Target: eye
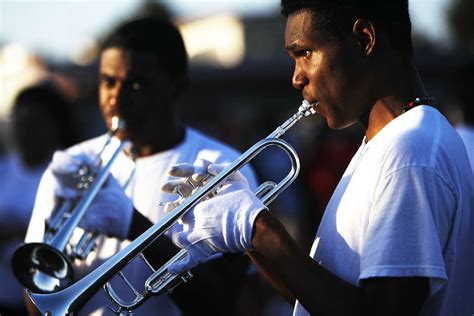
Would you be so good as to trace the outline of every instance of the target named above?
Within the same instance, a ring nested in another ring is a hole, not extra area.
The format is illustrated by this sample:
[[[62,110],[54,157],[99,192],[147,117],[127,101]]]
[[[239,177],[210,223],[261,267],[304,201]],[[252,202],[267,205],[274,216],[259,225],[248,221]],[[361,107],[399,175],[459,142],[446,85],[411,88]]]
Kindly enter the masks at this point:
[[[143,89],[143,83],[141,81],[135,80],[131,82],[131,86],[134,91],[138,91],[142,89]]]
[[[110,88],[114,86],[116,81],[114,78],[107,76],[104,75],[100,77],[100,84],[105,87]]]
[[[304,49],[297,52],[297,54],[298,56],[306,58],[310,56],[311,55],[311,51],[306,49]]]

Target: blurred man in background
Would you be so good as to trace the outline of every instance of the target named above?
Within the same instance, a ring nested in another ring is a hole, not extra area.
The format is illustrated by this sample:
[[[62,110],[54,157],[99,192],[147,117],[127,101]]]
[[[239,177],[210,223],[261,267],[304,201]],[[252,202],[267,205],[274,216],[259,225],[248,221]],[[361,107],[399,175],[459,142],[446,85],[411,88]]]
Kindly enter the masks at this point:
[[[232,161],[240,155],[237,151],[180,123],[175,103],[188,86],[188,61],[183,41],[177,28],[165,20],[154,18],[143,18],[123,25],[106,38],[101,48],[99,78],[100,109],[107,127],[111,129],[113,117],[120,117],[125,123],[125,128],[119,130],[101,156],[104,162],[108,161],[120,142],[128,139],[132,144],[131,151],[121,152],[111,168],[111,177],[88,211],[79,228],[75,231],[70,243],[75,243],[84,230],[101,233],[97,248],[84,260],[75,260],[74,269],[79,277],[83,276],[128,244],[127,239],[134,239],[164,215],[162,203],[174,199],[174,195],[160,192],[160,188],[169,178],[167,172],[172,165],[182,162],[199,161],[203,163]],[[249,263],[244,256],[231,258],[224,258],[195,272],[195,276],[191,282],[175,290],[172,297],[177,306],[165,295],[151,299],[136,311],[136,315],[149,315],[159,312],[164,315],[199,314],[217,315],[233,307]],[[42,178],[27,236],[26,242],[42,241],[45,230],[44,222],[51,216],[58,197],[80,196],[66,183],[70,183],[74,173],[81,164],[93,162],[106,141],[106,134],[71,147],[65,152],[58,152]],[[150,272],[143,262],[135,260],[125,268],[125,274],[138,289],[143,289],[144,283]],[[81,314],[106,314],[109,303],[103,291],[99,291],[82,309]],[[160,238],[158,250],[152,252],[162,259],[177,253],[177,249],[165,238]],[[129,289],[119,280],[112,280],[117,292],[125,297],[130,297]],[[251,188],[255,186],[255,175],[247,166],[243,171],[249,180]]]
[[[27,87],[19,93],[12,108],[11,119],[12,152],[1,158],[0,163],[0,185],[1,189],[0,198],[0,261],[0,315],[24,315],[26,311],[23,302],[22,289],[14,277],[11,270],[11,261],[12,253],[25,237],[28,224],[33,208],[36,193],[41,177],[52,157],[54,151],[71,145],[79,141],[78,125],[72,111],[71,105],[63,95],[50,83],[43,83],[35,86]]]

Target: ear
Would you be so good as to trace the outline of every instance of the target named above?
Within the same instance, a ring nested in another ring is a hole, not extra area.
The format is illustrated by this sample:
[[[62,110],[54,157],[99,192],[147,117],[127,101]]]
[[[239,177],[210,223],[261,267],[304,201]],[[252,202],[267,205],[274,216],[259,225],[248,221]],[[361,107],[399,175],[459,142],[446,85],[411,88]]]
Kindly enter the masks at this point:
[[[353,32],[360,47],[363,51],[365,56],[369,56],[373,54],[375,50],[376,42],[376,34],[374,24],[370,21],[366,19],[358,19],[353,26]]]

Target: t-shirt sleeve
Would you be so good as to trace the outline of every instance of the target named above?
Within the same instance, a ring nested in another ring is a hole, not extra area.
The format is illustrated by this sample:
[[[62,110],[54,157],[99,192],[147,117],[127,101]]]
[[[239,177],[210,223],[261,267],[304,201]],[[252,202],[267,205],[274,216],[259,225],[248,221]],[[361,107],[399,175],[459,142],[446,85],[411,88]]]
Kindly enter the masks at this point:
[[[449,210],[453,210],[455,201],[453,193],[443,179],[436,174],[435,170],[427,167],[410,167],[398,170],[382,178],[378,184],[368,218],[368,226],[361,258],[361,273],[359,279],[364,279],[374,277],[409,277],[414,276],[430,278],[431,283],[438,283],[435,287],[439,287],[447,278],[443,257],[443,248],[449,235],[449,229],[452,215]]]

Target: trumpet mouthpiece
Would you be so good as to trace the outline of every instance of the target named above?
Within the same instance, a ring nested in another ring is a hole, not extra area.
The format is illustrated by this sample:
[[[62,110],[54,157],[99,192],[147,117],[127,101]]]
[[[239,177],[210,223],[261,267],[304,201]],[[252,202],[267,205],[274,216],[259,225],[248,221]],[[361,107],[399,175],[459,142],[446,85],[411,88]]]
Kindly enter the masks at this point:
[[[124,129],[125,125],[125,121],[119,117],[118,116],[114,116],[111,120],[111,127],[110,132],[114,134],[119,130],[120,130]]]
[[[303,100],[303,101],[300,107],[299,108],[299,112],[303,113],[304,116],[309,116],[309,115],[317,113],[314,107],[316,105],[317,107],[317,103],[310,104],[307,100]]]

